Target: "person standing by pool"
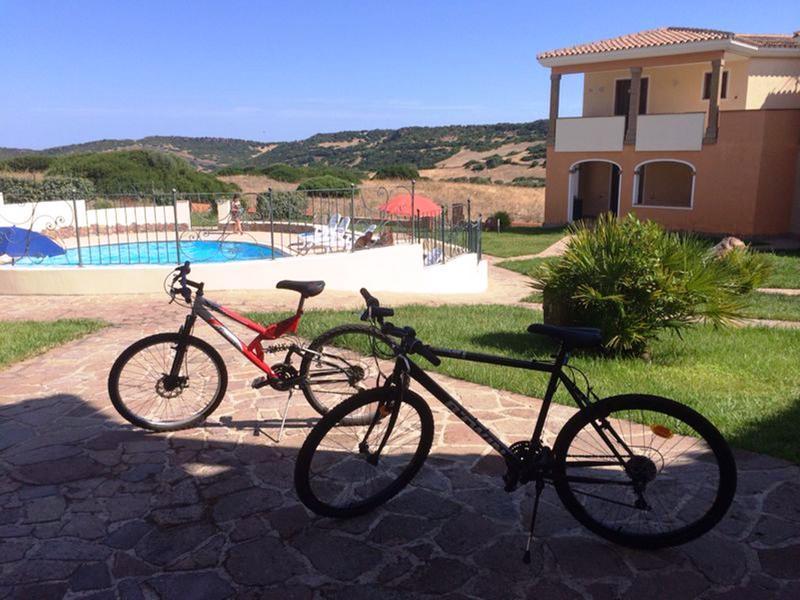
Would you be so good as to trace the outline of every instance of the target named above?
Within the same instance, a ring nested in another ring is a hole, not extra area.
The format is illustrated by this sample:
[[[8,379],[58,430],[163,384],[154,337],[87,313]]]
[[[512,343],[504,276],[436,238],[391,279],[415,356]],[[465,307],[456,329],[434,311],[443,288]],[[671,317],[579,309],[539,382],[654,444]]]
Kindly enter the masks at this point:
[[[230,211],[230,218],[234,223],[234,233],[239,234],[243,234],[241,222],[241,218],[242,206],[238,194],[234,194],[231,202]]]

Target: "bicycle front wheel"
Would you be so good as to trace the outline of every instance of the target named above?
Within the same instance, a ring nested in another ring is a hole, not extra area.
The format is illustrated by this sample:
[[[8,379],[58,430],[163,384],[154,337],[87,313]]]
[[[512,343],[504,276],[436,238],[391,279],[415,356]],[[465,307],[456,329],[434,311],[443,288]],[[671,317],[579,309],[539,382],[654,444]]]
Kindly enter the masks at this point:
[[[217,408],[225,393],[227,385],[227,371],[222,358],[212,346],[203,340],[192,336],[186,336],[185,349],[177,377],[173,379],[170,375],[179,347],[183,343],[183,337],[177,333],[161,333],[141,339],[129,347],[117,358],[109,374],[108,392],[114,406],[124,418],[134,425],[154,431],[172,431],[192,427],[203,421]]]
[[[300,367],[301,388],[308,402],[320,415],[324,415],[332,408],[359,391],[380,387],[393,369],[395,353],[392,340],[373,327],[357,324],[349,324],[330,329],[317,337],[305,348]],[[347,424],[361,424],[369,422],[371,414],[350,414]]]
[[[398,389],[393,387],[383,387],[364,391],[341,403],[325,415],[310,432],[298,455],[294,477],[297,494],[305,506],[319,515],[337,518],[347,518],[363,514],[384,503],[401,491],[413,478],[422,466],[430,450],[433,437],[433,417],[427,404],[418,394],[406,390],[404,400],[398,405]],[[372,416],[366,424],[352,425],[352,416],[368,413]]]
[[[706,533],[720,521],[730,506],[736,489],[736,467],[732,452],[720,432],[706,419],[689,407],[665,398],[643,395],[623,395],[602,400],[589,409],[575,414],[558,435],[553,450],[555,458],[554,482],[557,493],[566,508],[576,519],[593,532],[615,543],[637,548],[652,549],[685,543]]]

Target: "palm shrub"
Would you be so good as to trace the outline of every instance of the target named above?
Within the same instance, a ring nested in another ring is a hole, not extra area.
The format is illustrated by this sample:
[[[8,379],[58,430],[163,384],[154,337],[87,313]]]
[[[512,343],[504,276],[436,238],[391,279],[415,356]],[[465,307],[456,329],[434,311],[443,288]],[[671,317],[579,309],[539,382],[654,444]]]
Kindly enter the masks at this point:
[[[655,222],[638,220],[633,214],[620,221],[611,215],[599,217],[593,229],[580,224],[572,226],[569,246],[561,259],[542,265],[536,275],[535,287],[543,292],[547,319],[558,324],[592,326],[602,329],[605,349],[614,354],[644,354],[650,342],[665,330],[680,333],[681,329],[698,322],[709,322],[716,326],[726,325],[741,317],[747,294],[766,280],[770,268],[763,256],[751,253],[745,248],[737,249],[721,257],[715,257],[706,244],[693,236],[668,232]]]

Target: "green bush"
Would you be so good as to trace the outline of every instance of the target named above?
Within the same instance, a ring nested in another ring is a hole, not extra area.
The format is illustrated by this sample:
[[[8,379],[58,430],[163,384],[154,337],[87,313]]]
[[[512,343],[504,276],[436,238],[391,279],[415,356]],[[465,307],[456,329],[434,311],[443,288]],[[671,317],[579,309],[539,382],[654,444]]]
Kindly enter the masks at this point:
[[[502,211],[496,211],[493,216],[498,227],[500,231],[508,229],[511,225],[511,221],[509,213]]]
[[[50,156],[41,154],[30,154],[28,155],[22,155],[0,161],[0,170],[5,170],[19,172],[39,172],[47,170],[54,159]]]
[[[91,181],[79,178],[48,177],[38,180],[34,180],[11,177],[0,177],[0,190],[3,194],[5,202],[12,203],[33,202],[55,200],[63,200],[75,198],[89,198],[95,194],[95,189]]]
[[[121,193],[169,193],[173,188],[179,192],[214,193],[238,190],[238,186],[220,181],[213,175],[197,171],[186,161],[176,156],[155,151],[134,150],[68,155],[57,157],[47,170],[47,175],[54,175],[85,178],[93,182],[97,192],[110,194]]]
[[[493,169],[503,164],[504,164],[504,160],[499,154],[495,154],[485,159],[485,167],[488,169]]]
[[[511,181],[511,185],[523,187],[545,187],[545,179],[537,177],[516,177]]]
[[[377,170],[375,176],[376,179],[401,179],[410,180],[419,178],[419,173],[416,167],[410,164],[395,164],[382,167]]]
[[[562,259],[544,264],[536,274],[536,288],[543,291],[547,320],[561,324],[592,326],[602,329],[605,349],[611,353],[644,354],[652,340],[665,330],[680,333],[681,329],[703,321],[719,326],[740,318],[746,305],[745,294],[766,280],[770,268],[764,257],[741,249],[717,259],[706,244],[695,237],[668,232],[655,222],[641,222],[631,215],[621,221],[610,215],[603,215],[597,221],[593,230],[580,224],[572,228],[573,237]]]
[[[351,193],[351,182],[331,175],[321,175],[323,176],[312,177],[304,181],[298,186],[297,190],[307,192],[309,196],[349,196]]]

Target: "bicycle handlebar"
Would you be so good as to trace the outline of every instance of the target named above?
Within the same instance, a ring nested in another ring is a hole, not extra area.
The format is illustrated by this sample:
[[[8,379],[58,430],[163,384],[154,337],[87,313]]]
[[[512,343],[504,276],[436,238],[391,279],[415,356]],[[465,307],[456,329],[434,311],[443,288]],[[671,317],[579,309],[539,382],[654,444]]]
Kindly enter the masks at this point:
[[[205,283],[192,281],[187,279],[187,275],[191,272],[190,261],[185,261],[184,264],[179,266],[174,269],[175,274],[172,279],[172,286],[170,293],[174,299],[175,294],[179,292],[187,304],[191,304],[191,287],[196,288],[201,294]],[[178,281],[180,284],[180,288],[175,290]]]
[[[440,358],[433,352],[431,348],[420,341],[416,339],[416,333],[414,329],[410,327],[398,327],[388,322],[384,323],[383,319],[394,315],[394,310],[387,307],[381,307],[378,299],[371,295],[366,288],[361,288],[360,292],[366,303],[367,307],[361,316],[361,321],[376,320],[381,324],[381,330],[384,334],[395,337],[401,338],[407,345],[409,353],[420,355],[436,367],[441,364]]]

